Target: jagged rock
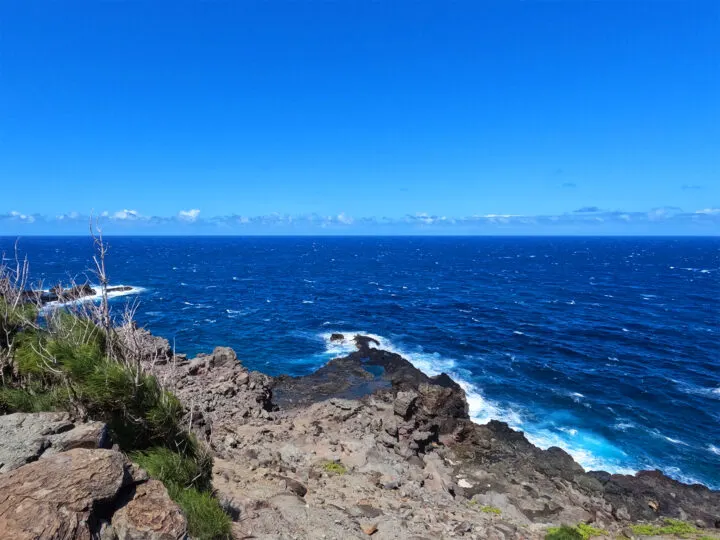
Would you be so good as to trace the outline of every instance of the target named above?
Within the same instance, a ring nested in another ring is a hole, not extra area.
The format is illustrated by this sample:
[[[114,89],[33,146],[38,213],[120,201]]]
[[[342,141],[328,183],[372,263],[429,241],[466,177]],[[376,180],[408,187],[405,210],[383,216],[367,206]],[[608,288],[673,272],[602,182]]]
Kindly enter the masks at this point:
[[[138,358],[142,361],[151,363],[164,364],[168,362],[173,356],[173,351],[168,340],[154,335],[145,329],[137,326],[133,323],[117,328],[117,333],[120,343],[133,358]]]
[[[396,397],[393,406],[395,414],[407,420],[410,416],[412,414],[415,403],[419,396],[416,392],[407,391],[405,392],[399,392]]]
[[[46,412],[48,413],[18,413],[0,416],[0,473],[5,473],[46,456],[76,448],[102,448],[108,446],[109,442],[105,425],[99,422],[77,423],[72,422],[68,414],[64,413]]]
[[[340,341],[344,341],[345,337],[343,334],[337,333],[332,333],[329,339],[332,342]]]
[[[180,509],[170,498],[163,484],[156,480],[150,480],[136,486],[129,502],[117,510],[112,517],[111,525],[118,540],[179,540],[186,537],[186,521]]]
[[[160,364],[148,360],[144,362],[145,368],[164,382],[179,397],[186,407],[188,423],[196,434],[206,441],[210,439],[216,424],[227,426],[245,423],[251,418],[263,417],[273,406],[272,401],[271,378],[258,372],[249,372],[241,363],[232,349],[227,347],[217,347],[211,354],[199,356],[189,361],[180,364],[173,362]],[[223,439],[219,439],[213,445],[219,452],[226,446],[224,438],[227,433],[223,433]]]
[[[206,365],[210,368],[234,367],[238,363],[238,359],[234,349],[227,347],[216,347],[211,355],[206,358]]]
[[[640,471],[635,476],[623,475],[612,475],[602,472],[594,472],[588,473],[602,484],[602,494],[614,507],[623,509],[634,520],[643,520],[652,521],[660,515],[686,520],[699,520],[707,527],[720,529],[720,493],[698,484],[688,485],[669,478],[659,471]]]
[[[109,450],[73,449],[21,467],[0,477],[0,538],[25,539],[89,539],[93,532],[92,528],[99,517],[95,512],[113,502],[126,482],[125,461],[122,454]]]
[[[149,480],[120,453],[115,450],[74,448],[20,467],[0,476],[0,538],[18,540],[89,540],[93,538],[128,540],[177,540],[186,537],[186,521],[179,508],[170,499],[164,487],[159,481]]]

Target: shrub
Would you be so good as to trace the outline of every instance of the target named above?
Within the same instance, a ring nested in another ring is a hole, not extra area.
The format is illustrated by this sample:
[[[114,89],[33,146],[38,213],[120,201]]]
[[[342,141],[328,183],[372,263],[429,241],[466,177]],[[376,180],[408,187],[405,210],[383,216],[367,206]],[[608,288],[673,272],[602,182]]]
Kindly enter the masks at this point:
[[[575,527],[573,527],[562,525],[564,526],[549,528],[544,540],[584,540],[582,536]]]
[[[697,533],[698,529],[693,525],[678,519],[665,518],[664,525],[640,524],[630,526],[633,533],[638,535],[645,536],[674,535],[683,538],[691,536]]]
[[[56,410],[65,402],[67,397],[62,390],[42,391],[37,392],[27,389],[12,388],[0,387],[0,412],[24,412],[29,413]]]
[[[331,461],[327,461],[322,464],[323,470],[330,474],[339,475],[343,475],[347,473],[347,468],[339,462]]]
[[[156,379],[130,364],[110,357],[106,350],[106,341],[101,330],[90,320],[66,312],[51,316],[47,329],[24,332],[18,339],[15,354],[15,367],[22,384],[17,385],[24,389],[32,386],[34,391],[22,394],[14,393],[5,397],[0,404],[8,411],[32,411],[65,409],[79,416],[86,416],[107,423],[111,436],[123,450],[128,451],[160,445],[175,448],[185,437],[180,421],[183,415],[183,406],[174,395],[162,389]],[[46,400],[39,398],[48,393]]]
[[[585,523],[579,523],[578,525],[574,526],[565,525],[548,529],[548,531],[545,537],[546,540],[587,540],[593,537],[607,535],[607,531],[593,527]]]

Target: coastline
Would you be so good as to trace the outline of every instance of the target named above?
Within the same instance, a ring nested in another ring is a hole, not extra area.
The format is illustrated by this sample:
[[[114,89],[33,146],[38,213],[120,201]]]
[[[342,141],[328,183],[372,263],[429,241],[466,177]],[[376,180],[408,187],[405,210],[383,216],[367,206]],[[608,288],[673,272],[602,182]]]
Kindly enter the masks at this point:
[[[355,491],[370,490],[383,516],[396,521],[398,500],[415,500],[404,504],[447,507],[457,514],[447,520],[457,528],[464,520],[486,528],[487,538],[537,538],[548,526],[569,523],[590,523],[618,535],[632,523],[674,519],[688,521],[704,529],[720,528],[720,493],[701,485],[682,484],[658,471],[641,471],[632,476],[584,470],[569,454],[556,446],[542,450],[504,422],[493,421],[483,425],[471,421],[465,390],[446,373],[431,378],[400,355],[377,348],[381,344],[371,336],[353,336],[358,350],[333,360],[309,375],[272,377],[245,369],[232,349],[217,347],[213,353],[190,360],[181,355],[174,357],[167,341],[137,329],[133,330],[144,338],[148,368],[173,389],[188,408],[188,421],[199,436],[208,442],[218,458],[218,492],[243,515],[253,515],[254,505],[268,495],[267,478],[301,483],[306,494],[299,496],[313,527],[326,527],[327,500],[349,497]],[[247,531],[267,530],[268,534],[299,526],[290,520],[273,524],[258,515],[243,524]],[[499,510],[494,522],[476,511],[468,516],[465,511],[476,506]],[[336,478],[330,473],[316,470],[333,462],[344,471]],[[515,528],[504,536],[496,536],[495,524]],[[425,515],[421,521],[443,521],[436,516]],[[352,525],[339,518],[346,534]],[[437,534],[451,534],[450,529],[439,528]],[[347,336],[333,336],[336,343]]]

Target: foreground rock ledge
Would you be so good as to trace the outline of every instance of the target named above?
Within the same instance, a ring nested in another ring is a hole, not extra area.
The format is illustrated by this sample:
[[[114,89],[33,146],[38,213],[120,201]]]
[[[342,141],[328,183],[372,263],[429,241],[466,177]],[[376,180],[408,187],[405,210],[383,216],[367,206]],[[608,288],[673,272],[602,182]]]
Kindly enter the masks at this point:
[[[186,537],[186,521],[179,508],[170,499],[163,485],[151,480],[134,469],[121,453],[112,450],[79,448],[53,455],[20,467],[0,476],[0,538],[18,540],[33,539],[87,539],[98,538],[126,540],[174,540]]]

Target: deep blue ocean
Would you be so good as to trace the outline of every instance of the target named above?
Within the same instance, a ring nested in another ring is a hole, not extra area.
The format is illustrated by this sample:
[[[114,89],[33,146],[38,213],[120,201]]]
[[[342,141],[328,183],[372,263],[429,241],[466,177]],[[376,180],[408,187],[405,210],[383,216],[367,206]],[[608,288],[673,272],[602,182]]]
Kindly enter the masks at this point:
[[[234,348],[246,366],[272,374],[306,374],[349,348],[349,344],[329,345],[327,338],[331,332],[361,332],[376,335],[384,347],[401,353],[427,373],[448,372],[466,387],[473,417],[480,422],[498,418],[525,432],[530,440],[541,447],[556,445],[568,450],[584,467],[622,473],[655,467],[678,479],[720,488],[720,238],[595,238],[407,237],[403,238],[213,237],[176,238],[111,237],[108,267],[112,283],[137,286],[133,294],[112,300],[118,311],[127,300],[140,300],[137,319],[151,330],[175,343],[177,351],[193,355],[223,344]],[[46,287],[71,276],[84,282],[93,248],[88,238],[26,238],[20,239],[19,249],[30,258],[33,279],[43,279]],[[11,252],[14,239],[0,237],[0,251]]]

